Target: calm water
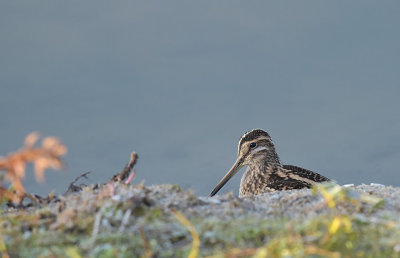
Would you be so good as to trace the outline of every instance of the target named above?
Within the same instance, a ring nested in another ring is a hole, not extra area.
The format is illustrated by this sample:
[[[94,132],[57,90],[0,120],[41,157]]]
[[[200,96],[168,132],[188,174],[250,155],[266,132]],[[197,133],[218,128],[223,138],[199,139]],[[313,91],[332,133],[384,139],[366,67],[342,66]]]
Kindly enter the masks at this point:
[[[242,133],[253,128],[263,128],[271,134],[283,162],[315,170],[341,183],[379,183],[400,186],[400,171],[398,167],[400,156],[400,33],[400,1],[381,2],[363,1],[310,2],[272,2],[207,1],[195,2],[161,1],[103,2],[5,1],[0,2],[0,156],[20,147],[26,134],[34,130],[59,137],[70,149],[66,159],[69,168],[62,172],[47,171],[45,184],[41,185],[33,181],[31,168],[25,182],[29,191],[44,194],[53,189],[63,193],[71,180],[82,173],[91,170],[90,183],[103,182],[125,165],[132,150],[140,155],[135,182],[145,180],[146,184],[171,183],[193,189],[198,195],[207,195],[235,161],[238,140]],[[235,177],[221,192],[237,191],[241,174]]]

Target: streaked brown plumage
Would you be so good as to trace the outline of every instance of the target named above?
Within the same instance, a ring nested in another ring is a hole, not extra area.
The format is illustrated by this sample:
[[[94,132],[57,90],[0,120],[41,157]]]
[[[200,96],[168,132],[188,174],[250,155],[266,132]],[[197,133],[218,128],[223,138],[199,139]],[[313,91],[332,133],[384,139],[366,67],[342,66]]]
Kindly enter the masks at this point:
[[[268,133],[261,129],[254,129],[244,134],[240,139],[238,145],[238,157],[234,165],[224,177],[217,185],[209,196],[214,196],[225,184],[227,181],[239,171],[242,166],[249,165],[241,180],[239,192],[239,196],[241,197],[253,194],[259,194],[270,191],[309,188],[314,184],[319,182],[330,181],[330,179],[312,171],[295,166],[282,164],[276,152],[271,138]]]

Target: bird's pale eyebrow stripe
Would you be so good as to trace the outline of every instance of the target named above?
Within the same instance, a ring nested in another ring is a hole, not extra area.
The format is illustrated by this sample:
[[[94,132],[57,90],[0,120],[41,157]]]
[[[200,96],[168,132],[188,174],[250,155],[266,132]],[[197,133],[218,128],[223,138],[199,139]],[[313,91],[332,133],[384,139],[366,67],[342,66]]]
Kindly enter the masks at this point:
[[[259,146],[261,147],[258,147],[255,149],[251,151],[251,153],[255,153],[260,151],[265,150],[268,148],[264,146]]]

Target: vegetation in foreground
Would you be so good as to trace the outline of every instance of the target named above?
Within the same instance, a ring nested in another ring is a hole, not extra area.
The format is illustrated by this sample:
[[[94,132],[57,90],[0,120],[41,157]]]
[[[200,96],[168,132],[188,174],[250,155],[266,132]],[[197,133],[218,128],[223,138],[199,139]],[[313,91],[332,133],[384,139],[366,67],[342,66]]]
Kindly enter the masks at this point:
[[[179,186],[165,185],[156,185],[147,187],[142,184],[130,185],[122,180],[113,180],[106,184],[71,188],[65,195],[42,198],[31,205],[2,208],[0,219],[0,252],[3,257],[184,257],[210,256],[215,257],[394,257],[400,257],[399,188],[379,186],[361,186],[346,188],[333,184],[318,185],[312,190],[306,189],[268,193],[250,198],[240,199],[230,194],[212,198],[195,196],[191,191],[184,191]],[[135,162],[130,162],[127,167],[131,170]]]
[[[33,163],[34,166],[35,176],[38,181],[44,181],[44,171],[49,168],[60,169],[63,167],[63,163],[62,156],[67,153],[67,149],[56,137],[47,137],[43,139],[41,146],[37,147],[35,145],[39,139],[39,135],[36,131],[28,135],[25,139],[23,147],[15,153],[11,153],[5,158],[0,157],[0,203],[4,200],[9,200],[15,203],[21,203],[27,197],[31,197],[25,191],[21,180],[25,177],[25,169],[28,163]],[[8,190],[5,184],[6,182],[10,182],[11,184]]]
[[[0,220],[1,233],[0,238],[0,251],[5,255],[24,257],[125,257],[137,256],[152,257],[190,256],[245,257],[251,256],[302,257],[400,257],[400,225],[397,218],[389,213],[385,213],[385,203],[380,199],[369,195],[365,198],[360,196],[352,197],[348,190],[332,185],[323,185],[315,189],[315,195],[310,191],[293,191],[277,196],[278,200],[269,204],[272,208],[265,208],[261,202],[270,196],[251,199],[239,199],[230,194],[215,198],[201,198],[195,196],[189,191],[183,191],[177,186],[166,185],[147,187],[142,185],[130,186],[115,182],[112,187],[105,185],[99,188],[87,187],[80,192],[57,198],[45,205],[23,209],[14,209],[4,210]],[[299,215],[287,213],[286,207],[292,203],[296,205],[304,202],[304,207],[298,207]]]

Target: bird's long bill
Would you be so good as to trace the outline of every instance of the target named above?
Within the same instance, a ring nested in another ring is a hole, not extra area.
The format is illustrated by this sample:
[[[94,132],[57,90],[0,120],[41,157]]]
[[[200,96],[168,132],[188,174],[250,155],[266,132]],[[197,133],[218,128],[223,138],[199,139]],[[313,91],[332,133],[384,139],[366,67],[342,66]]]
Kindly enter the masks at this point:
[[[215,195],[230,179],[231,178],[239,171],[242,166],[242,161],[239,159],[238,159],[233,166],[222,179],[216,186],[211,193],[210,196],[211,197]]]

